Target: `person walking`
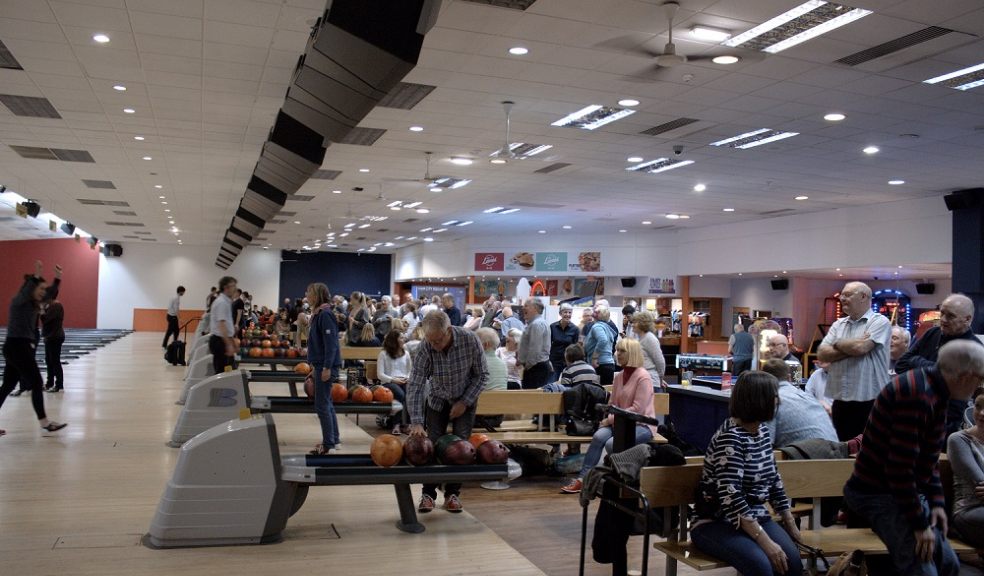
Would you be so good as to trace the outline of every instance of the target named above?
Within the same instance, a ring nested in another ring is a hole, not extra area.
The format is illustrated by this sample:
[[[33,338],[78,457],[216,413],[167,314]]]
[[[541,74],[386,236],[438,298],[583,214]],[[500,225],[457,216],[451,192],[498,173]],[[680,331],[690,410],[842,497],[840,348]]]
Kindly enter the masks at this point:
[[[177,286],[177,295],[170,300],[166,316],[167,326],[162,345],[165,350],[168,345],[168,341],[172,334],[176,342],[179,338],[179,319],[180,299],[185,292],[184,286]]]
[[[233,366],[236,351],[233,339],[236,330],[233,315],[233,298],[237,291],[237,280],[229,275],[219,279],[219,295],[212,304],[210,314],[209,339],[208,346],[213,358],[213,366],[215,374],[223,373],[227,368]]]
[[[25,382],[32,392],[32,404],[42,429],[51,433],[68,425],[49,420],[46,415],[42,389],[43,383],[35,355],[38,339],[37,328],[41,302],[56,298],[59,289],[62,270],[60,264],[54,267],[54,281],[50,286],[41,275],[43,269],[41,260],[36,260],[34,275],[25,275],[24,283],[10,303],[7,336],[3,345],[3,355],[6,363],[0,388],[0,409],[10,393],[19,381]],[[0,436],[5,434],[5,430],[0,430]]]
[[[310,318],[307,359],[312,368],[312,374],[315,380],[315,408],[322,431],[322,442],[309,453],[315,455],[325,455],[335,448],[339,442],[338,422],[331,397],[332,382],[337,379],[342,362],[340,353],[338,328],[331,306],[331,295],[326,285],[322,283],[312,283],[307,287],[306,297],[313,311]]]
[[[63,306],[56,296],[47,306],[42,317],[42,334],[45,344],[45,354],[46,380],[45,391],[56,393],[62,391],[64,387],[64,377],[61,362],[61,353],[65,338],[65,334],[63,326],[64,316],[64,310]]]

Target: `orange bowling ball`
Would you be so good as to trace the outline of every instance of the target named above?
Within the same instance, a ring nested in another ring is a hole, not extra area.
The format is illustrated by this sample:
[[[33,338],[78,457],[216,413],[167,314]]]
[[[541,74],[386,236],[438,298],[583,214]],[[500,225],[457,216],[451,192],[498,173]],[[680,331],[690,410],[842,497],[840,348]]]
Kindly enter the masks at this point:
[[[370,454],[371,458],[376,465],[383,467],[389,467],[399,463],[403,455],[403,445],[397,437],[389,434],[385,434],[376,438],[371,445]]]
[[[377,386],[372,389],[372,393],[373,401],[383,403],[392,403],[394,397],[392,391],[387,388],[383,386]]]
[[[470,435],[468,440],[476,450],[484,443],[490,440],[489,436],[485,434],[481,433],[474,433]]]
[[[262,349],[258,347],[252,347],[249,351],[249,356],[252,358],[258,358],[260,357],[262,353]]]
[[[350,391],[350,395],[352,402],[362,404],[367,404],[372,402],[373,398],[372,392],[365,386],[361,385],[357,385]]]
[[[312,370],[311,366],[306,362],[299,362],[294,368],[294,372],[299,374],[308,375]]]
[[[347,401],[349,396],[347,387],[343,384],[337,382],[332,385],[331,392],[331,396],[332,402],[336,403],[343,402]]]
[[[312,374],[308,374],[304,381],[304,389],[305,393],[308,397],[313,399],[315,396],[315,383]]]

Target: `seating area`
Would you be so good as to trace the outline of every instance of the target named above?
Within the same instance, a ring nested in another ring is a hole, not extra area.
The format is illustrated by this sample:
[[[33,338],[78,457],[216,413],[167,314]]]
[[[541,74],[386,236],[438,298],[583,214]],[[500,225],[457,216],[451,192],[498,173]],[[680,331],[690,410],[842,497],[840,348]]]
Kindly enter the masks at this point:
[[[61,354],[62,364],[65,365],[110,343],[131,333],[131,330],[91,329],[65,328],[65,341],[63,345]],[[44,368],[45,350],[44,340],[41,339],[36,350],[36,356],[39,366]],[[1,327],[0,332],[0,341],[6,340],[7,327]],[[0,357],[0,371],[5,367],[5,360]]]

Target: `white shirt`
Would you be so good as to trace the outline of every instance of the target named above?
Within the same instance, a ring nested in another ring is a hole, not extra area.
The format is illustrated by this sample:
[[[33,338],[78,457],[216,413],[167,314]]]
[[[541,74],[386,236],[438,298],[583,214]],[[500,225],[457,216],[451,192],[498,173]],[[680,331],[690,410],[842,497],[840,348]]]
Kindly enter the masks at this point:
[[[393,360],[385,350],[379,352],[377,363],[377,376],[382,383],[389,383],[395,378],[408,379],[412,368],[411,354],[404,348],[404,354],[400,357]]]
[[[847,317],[836,320],[823,340],[821,345],[832,345],[838,339],[861,339],[866,332],[876,345],[867,354],[855,357],[848,357],[832,363],[827,370],[828,376],[826,395],[836,400],[844,401],[863,402],[875,399],[885,384],[889,382],[889,352],[891,332],[891,324],[886,317],[869,309],[863,316],[855,321]]]
[[[232,303],[230,298],[224,294],[220,294],[213,303],[209,314],[210,318],[209,331],[211,335],[223,337],[233,337],[235,328],[232,317]],[[226,334],[220,330],[220,322],[226,321]]]
[[[829,406],[833,400],[825,395],[827,379],[827,372],[823,369],[818,367],[810,376],[805,387],[805,391],[813,396],[820,402]]]
[[[418,323],[415,313],[409,312],[403,316],[402,320],[406,325],[406,329],[404,333],[407,339],[409,340],[411,335]]]
[[[180,299],[180,295],[177,295],[170,300],[167,312],[168,315],[177,317],[179,315]]]

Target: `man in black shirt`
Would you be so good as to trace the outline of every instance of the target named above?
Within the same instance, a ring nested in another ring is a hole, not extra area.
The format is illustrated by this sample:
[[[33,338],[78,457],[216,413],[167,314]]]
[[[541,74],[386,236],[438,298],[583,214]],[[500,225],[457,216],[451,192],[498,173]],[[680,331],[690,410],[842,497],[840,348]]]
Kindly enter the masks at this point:
[[[234,327],[238,328],[242,327],[242,322],[245,312],[245,302],[243,298],[243,291],[240,289],[236,289],[235,297],[232,301],[232,314]]]
[[[45,356],[46,380],[45,391],[56,393],[63,390],[63,369],[61,363],[61,352],[65,339],[65,334],[63,326],[64,314],[63,306],[56,296],[48,305],[42,317],[42,334],[45,344]]]
[[[577,326],[571,320],[573,308],[569,303],[560,304],[560,319],[550,325],[550,346],[549,359],[553,373],[548,381],[552,382],[556,381],[565,367],[565,352],[567,347],[578,342],[580,334]]]

